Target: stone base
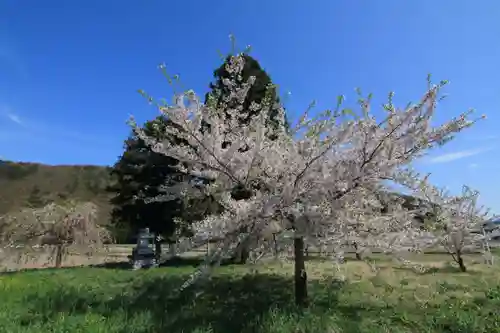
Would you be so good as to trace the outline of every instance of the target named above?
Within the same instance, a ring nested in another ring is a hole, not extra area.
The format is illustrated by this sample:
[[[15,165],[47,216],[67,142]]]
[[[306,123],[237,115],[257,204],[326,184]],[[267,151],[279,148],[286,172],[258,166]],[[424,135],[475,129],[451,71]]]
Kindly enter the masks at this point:
[[[154,268],[158,267],[158,262],[157,264],[156,259],[152,258],[153,259],[135,259],[131,260],[132,269],[135,270],[137,270],[143,268]]]

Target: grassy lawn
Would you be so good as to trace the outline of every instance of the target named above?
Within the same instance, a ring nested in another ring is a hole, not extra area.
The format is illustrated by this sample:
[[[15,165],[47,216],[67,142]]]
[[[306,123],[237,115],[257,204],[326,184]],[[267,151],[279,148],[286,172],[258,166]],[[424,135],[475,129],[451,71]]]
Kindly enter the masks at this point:
[[[431,269],[424,274],[393,266],[389,261],[379,260],[377,274],[365,263],[349,261],[342,267],[342,274],[347,277],[346,283],[334,278],[340,275],[330,263],[315,260],[308,263],[309,289],[312,306],[301,315],[293,305],[293,268],[290,264],[268,263],[255,266],[226,266],[218,268],[212,278],[179,294],[177,290],[194,268],[189,265],[138,271],[106,268],[81,268],[49,269],[0,275],[0,331],[12,333],[21,332],[51,332],[128,333],[155,332],[159,333],[186,332],[277,332],[359,333],[396,332],[459,332],[463,333],[500,332],[500,268],[493,268],[469,262],[469,273],[459,273],[441,261],[447,257],[428,255],[425,262]]]

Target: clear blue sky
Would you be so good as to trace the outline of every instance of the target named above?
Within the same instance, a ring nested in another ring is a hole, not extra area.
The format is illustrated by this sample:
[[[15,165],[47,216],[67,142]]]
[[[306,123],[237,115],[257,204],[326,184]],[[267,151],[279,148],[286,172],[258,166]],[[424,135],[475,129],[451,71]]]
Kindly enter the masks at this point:
[[[396,101],[402,105],[418,99],[425,90],[427,73],[431,72],[436,80],[447,79],[451,82],[446,91],[450,96],[440,107],[439,120],[447,119],[472,106],[489,118],[419,164],[420,170],[432,172],[434,182],[456,191],[463,182],[483,192],[483,202],[499,211],[500,137],[498,132],[500,96],[500,1],[433,1],[429,0],[409,1],[394,0],[374,1],[280,1],[276,0],[242,1],[124,1],[2,0],[0,4],[0,157],[11,160],[34,161],[52,164],[113,164],[122,151],[122,142],[130,131],[125,123],[131,113],[141,121],[153,118],[157,111],[150,107],[135,90],[141,88],[156,97],[171,98],[172,92],[155,66],[164,61],[172,72],[180,74],[184,85],[200,93],[205,93],[213,71],[221,63],[216,50],[229,51],[228,33],[234,33],[241,48],[250,43],[253,47],[252,55],[258,59],[281,89],[292,93],[287,105],[291,117],[305,109],[311,100],[318,100],[318,109],[334,106],[337,94],[346,94],[348,104],[355,101],[354,87],[375,93],[375,102],[381,103],[391,89],[396,92]]]

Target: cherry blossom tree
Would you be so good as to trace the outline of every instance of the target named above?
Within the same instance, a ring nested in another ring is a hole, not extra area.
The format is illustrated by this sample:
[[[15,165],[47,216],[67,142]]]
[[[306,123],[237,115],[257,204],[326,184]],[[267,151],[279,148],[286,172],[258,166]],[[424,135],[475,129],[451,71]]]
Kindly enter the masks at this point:
[[[471,189],[467,186],[463,186],[462,191],[459,195],[451,195],[443,190],[439,190],[429,185],[421,188],[420,195],[433,204],[432,208],[424,222],[423,228],[430,234],[421,233],[425,237],[415,238],[415,243],[420,243],[420,247],[427,248],[442,246],[458,265],[462,273],[467,271],[463,257],[463,253],[474,251],[485,242],[487,242],[486,236],[482,231],[482,225],[490,218],[488,210],[478,204],[479,192]],[[491,253],[484,253],[485,256],[491,256]]]
[[[335,110],[327,110],[309,118],[307,111],[288,134],[284,129],[283,111],[266,98],[258,105],[253,103],[248,111],[243,108],[242,103],[254,79],[243,82],[240,74],[244,64],[244,58],[235,54],[228,63],[226,69],[231,75],[222,81],[230,92],[219,105],[210,99],[203,105],[193,90],[175,96],[173,105],[155,103],[160,111],[178,126],[164,129],[172,134],[184,138],[186,145],[173,145],[168,140],[160,142],[149,137],[131,119],[131,124],[137,134],[157,152],[180,160],[179,170],[212,181],[201,189],[203,193],[213,195],[225,209],[220,216],[210,216],[194,225],[196,232],[210,234],[220,240],[219,247],[206,262],[212,262],[231,252],[237,243],[247,239],[255,247],[259,247],[260,234],[271,223],[278,224],[281,231],[293,230],[294,236],[296,302],[300,305],[307,305],[307,279],[304,255],[305,240],[319,245],[328,243],[340,249],[347,240],[356,239],[359,245],[382,248],[393,251],[405,246],[404,241],[413,238],[412,212],[401,208],[401,202],[392,202],[390,214],[382,214],[377,195],[391,184],[407,180],[418,181],[418,177],[410,171],[412,163],[431,149],[447,142],[457,133],[474,124],[479,119],[469,119],[473,111],[468,111],[439,126],[431,125],[444,81],[434,85],[430,84],[427,91],[418,103],[399,109],[392,104],[392,92],[382,110],[384,116],[376,118],[371,111],[371,96],[359,98],[359,111],[355,112],[342,107],[344,99],[340,97]],[[163,190],[173,196],[189,196],[196,192],[189,185]],[[276,128],[266,127],[267,112],[272,107],[281,111]],[[255,109],[261,110],[245,127],[240,125],[237,118]],[[210,124],[210,131],[202,131],[202,123]],[[246,194],[235,199],[235,189]],[[275,139],[269,140],[269,131]]]
[[[5,215],[0,217],[0,244],[3,248],[16,247],[21,250],[20,255],[29,256],[35,248],[45,245],[50,245],[53,249],[51,257],[55,259],[55,268],[61,267],[64,258],[67,254],[68,248],[71,246],[86,254],[90,255],[102,247],[104,242],[110,240],[109,232],[104,228],[96,224],[97,207],[91,203],[81,203],[69,202],[64,204],[51,203],[41,208],[34,209],[28,208],[15,213]]]

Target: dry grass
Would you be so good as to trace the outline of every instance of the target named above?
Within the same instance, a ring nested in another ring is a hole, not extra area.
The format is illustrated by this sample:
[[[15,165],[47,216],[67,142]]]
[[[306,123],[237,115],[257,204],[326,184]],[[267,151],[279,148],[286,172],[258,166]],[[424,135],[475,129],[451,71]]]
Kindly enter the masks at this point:
[[[27,253],[21,249],[0,249],[0,271],[10,271],[26,269],[43,268],[47,268],[54,267],[55,263],[54,247],[50,246],[46,246],[31,250]],[[111,248],[107,248],[96,254],[88,255],[76,252],[74,249],[70,248],[68,254],[64,257],[62,267],[88,266],[108,263],[126,261],[130,251],[127,253],[118,251],[116,252]]]
[[[114,244],[107,245],[98,252],[90,256],[80,253],[79,249],[70,247],[68,255],[64,258],[63,267],[83,266],[126,261],[134,248],[135,244]],[[42,268],[53,267],[54,261],[51,252],[54,247],[46,246],[23,256],[21,250],[12,249],[7,252],[4,250],[0,249],[0,271],[5,270],[17,270],[31,268]],[[420,263],[430,268],[435,268],[447,266],[452,258],[448,255],[443,253],[439,254],[434,253],[427,255],[408,255],[407,258],[416,263]],[[347,259],[351,259],[346,265],[342,266],[343,271],[349,267],[350,274],[367,276],[365,274],[372,274],[371,268],[368,263],[354,261],[353,255],[348,255]],[[336,267],[332,264],[328,264],[321,260],[314,263],[312,270],[308,273],[312,279],[316,273],[336,271]],[[377,262],[377,267],[382,269],[387,266],[392,266],[387,256],[379,254],[372,254],[369,261]],[[206,253],[206,247],[202,246],[187,252],[183,252],[182,257],[187,258],[195,258],[204,256]],[[266,269],[283,271],[283,267],[290,270],[292,266],[291,259],[278,265],[270,264],[265,260]],[[464,256],[467,263],[472,264],[478,264],[482,262],[481,256],[473,254]],[[168,245],[164,245],[161,250],[165,256],[168,252]],[[311,253],[311,259],[317,259],[318,258],[312,250]],[[316,272],[319,268],[320,272]]]
[[[11,271],[27,269],[44,268],[49,268],[54,267],[55,263],[54,253],[54,247],[50,246],[46,246],[31,250],[27,253],[21,249],[0,249],[0,272],[5,271]],[[135,245],[131,244],[114,244],[112,245],[107,245],[98,252],[91,255],[82,254],[78,248],[73,247],[69,247],[68,252],[63,261],[62,267],[71,267],[101,265],[107,263],[115,263],[128,261],[128,256],[131,255],[132,250]],[[183,257],[189,258],[202,256],[206,253],[204,248],[199,248],[182,254]],[[163,246],[163,252],[165,255],[168,251],[168,246]]]

